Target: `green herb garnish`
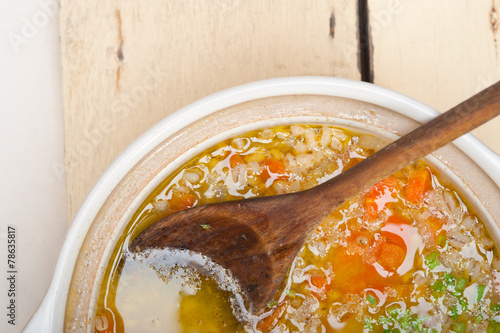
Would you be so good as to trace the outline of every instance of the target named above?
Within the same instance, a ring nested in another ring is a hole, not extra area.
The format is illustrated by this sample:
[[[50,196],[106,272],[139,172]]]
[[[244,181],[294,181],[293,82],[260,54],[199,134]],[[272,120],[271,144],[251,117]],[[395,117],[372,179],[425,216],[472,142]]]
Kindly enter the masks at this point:
[[[480,302],[482,299],[483,298],[486,286],[484,285],[479,285],[477,288],[477,302]]]
[[[450,307],[450,314],[451,314],[450,316],[455,320],[457,319],[459,315],[457,306],[453,305],[455,306]]]
[[[488,333],[500,333],[500,324],[497,322],[491,319],[488,327],[486,331]]]
[[[436,267],[440,265],[440,263],[437,259],[437,258],[439,254],[437,251],[434,251],[426,257],[426,265],[432,270],[436,268]]]
[[[420,317],[414,314],[409,310],[402,311],[397,305],[394,305],[386,308],[386,312],[387,316],[379,316],[378,321],[377,319],[378,324],[383,325],[384,332],[388,332],[392,333],[397,332],[412,332],[435,333],[436,330],[429,328],[424,328],[424,323],[429,320],[430,316],[426,315]]]
[[[500,311],[500,304],[495,304],[491,305],[490,309],[493,311]]]
[[[287,295],[293,298],[294,296],[295,298],[295,292],[291,290],[290,289],[287,293]]]
[[[468,281],[466,278],[458,278],[456,282],[455,289],[455,291],[461,294],[463,292]]]
[[[444,273],[443,276],[444,285],[446,286],[448,290],[453,291],[454,291],[454,289],[456,278],[452,276],[452,275],[448,273]]]
[[[464,322],[458,322],[453,325],[453,329],[455,333],[465,333],[466,329],[466,326]]]
[[[367,318],[366,317],[364,321],[365,327],[365,328],[369,330],[369,331],[373,331],[373,325],[371,319]]]
[[[445,247],[447,242],[447,238],[445,234],[440,234],[437,239],[437,244],[442,247]]]
[[[469,305],[467,301],[464,297],[460,297],[458,300],[460,307],[461,305],[462,312],[464,312],[468,310]]]
[[[480,314],[475,317],[476,322],[478,322],[478,323],[482,321],[483,319],[482,315]]]
[[[208,224],[200,224],[200,226],[204,229],[209,229],[212,227]]]
[[[401,309],[400,308],[398,305],[394,305],[387,308],[386,309],[386,313],[392,318],[396,318],[398,315]]]
[[[403,314],[399,319],[399,323],[402,329],[407,330],[410,326],[410,320],[412,319],[411,315],[409,311],[407,311],[403,313]]]
[[[442,280],[436,280],[434,284],[432,285],[432,289],[437,292],[440,292],[444,290],[444,286]]]
[[[267,308],[272,308],[277,305],[277,302],[274,300],[273,300],[267,304]]]
[[[366,300],[372,305],[376,305],[378,302],[376,298],[370,294],[369,293],[366,297]]]

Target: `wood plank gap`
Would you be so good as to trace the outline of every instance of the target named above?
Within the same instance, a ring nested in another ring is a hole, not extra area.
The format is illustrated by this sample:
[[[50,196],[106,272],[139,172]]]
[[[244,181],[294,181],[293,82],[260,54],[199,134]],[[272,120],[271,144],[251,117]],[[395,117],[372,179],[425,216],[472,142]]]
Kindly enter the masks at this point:
[[[359,52],[358,59],[361,76],[362,81],[373,83],[374,79],[373,70],[372,47],[370,35],[368,0],[358,0],[358,21],[359,43]]]

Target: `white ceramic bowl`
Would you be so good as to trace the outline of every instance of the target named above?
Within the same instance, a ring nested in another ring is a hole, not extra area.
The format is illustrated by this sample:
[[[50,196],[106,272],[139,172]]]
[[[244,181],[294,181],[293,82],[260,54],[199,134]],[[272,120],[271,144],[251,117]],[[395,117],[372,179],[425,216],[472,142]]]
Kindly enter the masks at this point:
[[[92,331],[94,306],[104,269],[121,232],[138,206],[169,172],[174,170],[188,159],[221,140],[252,129],[280,124],[299,123],[326,123],[350,127],[394,139],[437,115],[437,111],[417,101],[392,91],[367,83],[328,77],[291,77],[256,82],[229,89],[209,96],[187,106],[161,121],[128,147],[113,163],[93,188],[75,218],[65,240],[49,290],[38,310],[25,328],[25,332]],[[435,153],[427,160],[449,179],[469,201],[484,219],[497,245],[500,238],[500,171],[500,158],[471,135],[467,135]]]

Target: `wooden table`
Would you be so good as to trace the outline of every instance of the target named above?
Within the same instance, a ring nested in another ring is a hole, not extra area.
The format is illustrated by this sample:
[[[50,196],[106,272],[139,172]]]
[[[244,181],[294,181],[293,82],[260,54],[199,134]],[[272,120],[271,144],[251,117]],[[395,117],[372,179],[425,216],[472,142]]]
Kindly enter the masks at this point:
[[[68,213],[70,221],[86,195],[103,171],[124,148],[159,120],[183,106],[211,93],[243,83],[268,78],[299,75],[322,75],[369,81],[413,97],[439,110],[445,110],[498,80],[500,76],[498,17],[500,0],[239,0],[151,0],[147,1],[119,0],[90,0],[82,1],[60,0],[60,28],[61,34]],[[500,118],[476,130],[475,134],[495,151],[500,153]]]

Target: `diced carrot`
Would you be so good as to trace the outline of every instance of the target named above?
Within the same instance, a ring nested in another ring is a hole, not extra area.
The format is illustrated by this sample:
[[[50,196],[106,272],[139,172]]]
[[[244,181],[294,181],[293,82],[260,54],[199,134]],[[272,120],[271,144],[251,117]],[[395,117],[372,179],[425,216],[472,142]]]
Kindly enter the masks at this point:
[[[390,243],[385,243],[382,247],[379,257],[378,261],[382,267],[389,271],[393,272],[397,270],[404,261],[406,255],[405,250],[398,245]]]
[[[242,161],[244,161],[242,156],[238,154],[235,154],[230,157],[230,167],[233,168],[237,165],[244,162]]]
[[[373,217],[377,216],[380,211],[379,207],[376,202],[374,198],[370,197],[367,197],[365,201],[365,210],[368,216],[369,217]]]
[[[261,176],[262,177],[264,181],[271,177],[269,175],[273,174],[277,175],[276,179],[288,179],[288,175],[285,174],[285,167],[284,163],[280,160],[272,159],[268,159],[261,163],[264,167],[264,171],[263,169]]]
[[[329,279],[323,272],[319,271],[315,273],[309,277],[309,282],[311,287],[311,292],[322,299],[325,295],[325,293],[331,289],[331,285]]]
[[[343,248],[338,251],[335,251],[335,254],[331,260],[332,267],[335,267],[335,273],[328,288],[333,288],[344,294],[354,293],[355,294],[359,293],[366,288],[374,283],[378,283],[377,277],[381,278],[377,273],[373,265],[366,263],[363,257],[357,254],[349,255]]]
[[[318,275],[312,275],[310,278],[310,283],[315,287],[319,289],[323,289],[327,287],[329,284],[327,277],[325,275],[321,275],[317,274]]]
[[[431,189],[432,185],[431,175],[428,169],[417,169],[412,172],[408,178],[408,182],[405,189],[405,199],[415,204],[421,203],[423,200],[426,193]]]
[[[387,271],[396,271],[403,262],[406,256],[407,248],[407,243],[412,241],[409,239],[404,239],[407,237],[403,231],[405,227],[402,225],[412,225],[412,222],[405,218],[397,214],[393,214],[387,218],[384,224],[381,238],[383,238],[384,242],[381,247],[377,260]]]
[[[439,237],[446,237],[446,231],[442,229],[443,225],[443,221],[435,216],[432,216],[425,220],[422,229],[422,235],[425,241],[429,242],[433,245],[439,243]]]
[[[270,172],[279,174],[283,174],[285,171],[285,166],[283,162],[279,160],[273,159],[269,159],[265,161],[264,160],[263,165],[267,167]]]
[[[173,210],[184,210],[190,208],[194,205],[195,201],[194,195],[183,193],[182,194],[174,195],[174,196],[170,201],[170,208]]]
[[[264,332],[270,332],[277,324],[280,318],[283,314],[286,309],[287,303],[288,302],[281,302],[277,307],[273,309],[271,315],[268,316],[260,320],[257,325],[257,329]]]
[[[379,236],[373,243],[365,252],[363,255],[363,262],[367,264],[371,265],[377,261],[382,250],[383,246],[386,242],[386,241],[385,237],[381,236]]]
[[[393,176],[391,176],[379,182],[370,188],[365,198],[365,211],[369,218],[372,218],[376,216],[383,210],[387,207],[390,202],[394,201],[394,195],[400,188],[400,182]]]
[[[430,216],[425,222],[434,233],[436,236],[441,229],[442,229],[443,225],[443,221],[437,217],[433,216]]]

